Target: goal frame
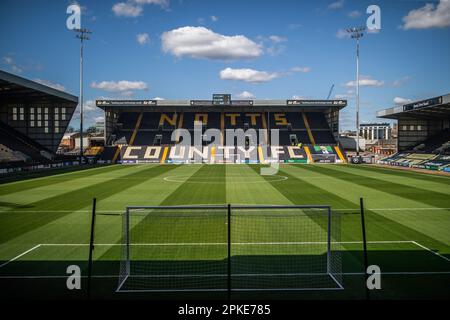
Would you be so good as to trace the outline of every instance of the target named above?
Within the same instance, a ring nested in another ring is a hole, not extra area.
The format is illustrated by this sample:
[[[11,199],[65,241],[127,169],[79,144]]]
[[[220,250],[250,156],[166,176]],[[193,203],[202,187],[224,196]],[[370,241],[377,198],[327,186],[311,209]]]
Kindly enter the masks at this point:
[[[119,275],[119,283],[116,292],[171,292],[220,291],[228,291],[229,293],[233,291],[298,291],[313,290],[317,291],[324,290],[340,290],[344,289],[342,282],[335,277],[331,269],[332,251],[332,211],[331,206],[327,205],[239,205],[225,204],[223,205],[203,205],[159,206],[127,206],[125,212],[124,226],[127,231],[125,235],[125,269],[126,275],[122,280]],[[200,210],[204,209],[213,210],[226,210],[227,214],[227,288],[192,289],[188,288],[184,289],[150,289],[124,290],[122,288],[130,275],[131,271],[130,246],[130,215],[133,210],[157,210]],[[248,288],[232,288],[231,279],[233,275],[231,268],[232,253],[231,248],[232,244],[231,233],[232,226],[231,222],[232,212],[240,209],[278,209],[282,210],[289,209],[315,209],[326,210],[327,222],[327,229],[326,250],[327,254],[326,265],[326,272],[336,285],[336,287],[300,288],[260,288],[254,289]],[[341,269],[340,274],[343,274]],[[342,268],[342,261],[340,267]]]

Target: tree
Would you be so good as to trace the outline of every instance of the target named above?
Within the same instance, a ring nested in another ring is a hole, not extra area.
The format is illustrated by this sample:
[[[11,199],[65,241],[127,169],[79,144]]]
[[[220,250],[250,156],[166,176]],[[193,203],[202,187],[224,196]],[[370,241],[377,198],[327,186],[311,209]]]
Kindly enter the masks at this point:
[[[91,134],[95,134],[97,132],[97,128],[94,126],[90,126],[86,131],[86,133]]]

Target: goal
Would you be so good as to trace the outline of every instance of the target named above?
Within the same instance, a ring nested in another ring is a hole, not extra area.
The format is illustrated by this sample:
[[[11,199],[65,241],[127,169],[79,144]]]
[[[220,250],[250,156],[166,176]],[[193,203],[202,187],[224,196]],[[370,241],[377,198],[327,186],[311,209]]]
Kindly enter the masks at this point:
[[[332,211],[329,206],[280,206],[207,205],[203,206],[137,206],[127,207],[123,217],[122,255],[117,292],[133,292],[222,291],[297,290],[334,290],[343,289],[340,232],[340,214]]]

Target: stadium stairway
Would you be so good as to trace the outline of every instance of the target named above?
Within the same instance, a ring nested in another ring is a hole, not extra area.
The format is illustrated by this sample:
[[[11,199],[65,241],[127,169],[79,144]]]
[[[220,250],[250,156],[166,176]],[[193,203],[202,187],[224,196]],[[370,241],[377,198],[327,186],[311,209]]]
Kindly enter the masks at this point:
[[[143,115],[143,113],[139,113],[139,115],[136,121],[136,124],[132,135],[128,144],[131,146],[133,145],[135,139],[142,121]],[[115,163],[120,155],[121,147],[119,146],[116,151],[112,160],[112,163]]]
[[[308,135],[310,140],[310,143],[313,145],[315,145],[315,141],[311,131],[311,129],[309,125],[308,119],[305,113],[303,112],[302,111],[302,115],[305,126],[307,130]]]

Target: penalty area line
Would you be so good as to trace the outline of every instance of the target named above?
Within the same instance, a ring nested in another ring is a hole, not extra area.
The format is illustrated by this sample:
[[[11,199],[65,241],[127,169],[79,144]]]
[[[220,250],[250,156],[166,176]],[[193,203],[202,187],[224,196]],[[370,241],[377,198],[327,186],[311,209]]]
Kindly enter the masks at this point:
[[[1,268],[18,259],[34,250],[40,247],[41,247],[42,244],[39,244],[29,249],[18,255],[6,262],[0,265],[0,269]]]
[[[437,252],[436,252],[425,246],[415,241],[412,241],[412,243],[427,251],[428,251],[437,256],[449,262],[450,262],[450,259],[442,255]]]

